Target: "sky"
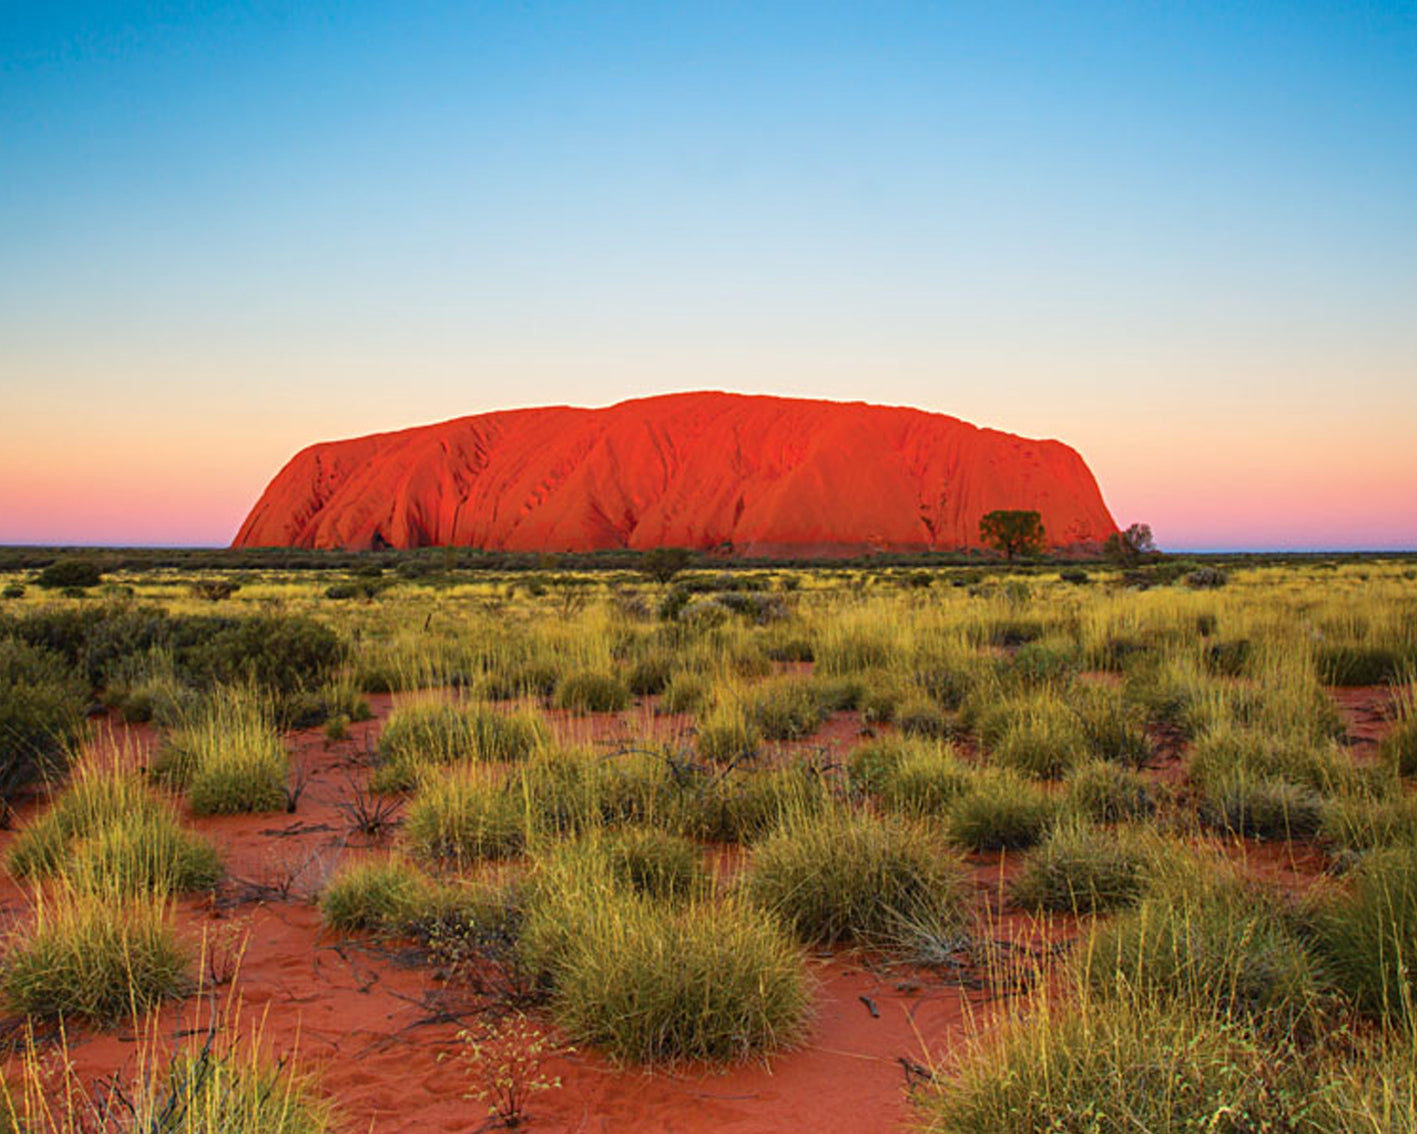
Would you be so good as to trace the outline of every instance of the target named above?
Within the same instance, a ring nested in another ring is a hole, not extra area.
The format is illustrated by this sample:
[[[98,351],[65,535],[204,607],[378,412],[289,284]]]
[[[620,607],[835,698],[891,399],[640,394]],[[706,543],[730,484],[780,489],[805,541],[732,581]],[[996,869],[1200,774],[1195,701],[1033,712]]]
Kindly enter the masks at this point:
[[[0,0],[0,543],[225,545],[274,473],[305,444],[521,405],[601,405],[665,391],[717,389],[910,405],[1029,436],[1062,438],[1087,459],[1118,522],[1148,521],[1163,549],[1417,549],[1417,4],[1411,3],[687,3],[160,3]]]

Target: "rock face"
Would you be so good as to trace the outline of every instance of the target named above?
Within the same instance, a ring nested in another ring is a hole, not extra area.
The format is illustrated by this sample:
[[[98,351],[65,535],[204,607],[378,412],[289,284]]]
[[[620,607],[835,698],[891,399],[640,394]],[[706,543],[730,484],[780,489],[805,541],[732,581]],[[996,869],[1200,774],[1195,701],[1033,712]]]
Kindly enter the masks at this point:
[[[234,547],[401,548],[448,544],[493,550],[574,551],[665,546],[725,550],[743,556],[849,555],[872,551],[952,550],[979,546],[979,518],[995,508],[1039,510],[1050,542],[1060,548],[1097,544],[1116,529],[1091,473],[1076,451],[1057,441],[1030,440],[914,409],[724,393],[690,393],[635,400],[600,409],[556,407],[496,412],[396,432],[312,445],[298,453],[271,482],[235,537]]]

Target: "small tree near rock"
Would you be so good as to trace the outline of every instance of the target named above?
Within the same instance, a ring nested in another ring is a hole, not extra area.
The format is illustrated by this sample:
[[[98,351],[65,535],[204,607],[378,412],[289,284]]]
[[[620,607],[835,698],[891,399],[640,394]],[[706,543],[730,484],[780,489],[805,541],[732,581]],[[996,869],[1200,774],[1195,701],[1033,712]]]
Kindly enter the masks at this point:
[[[1000,552],[1011,562],[1018,554],[1044,554],[1047,549],[1047,540],[1040,513],[1034,510],[994,510],[981,517],[979,530],[982,542]]]
[[[1157,551],[1150,526],[1143,523],[1133,523],[1123,531],[1115,532],[1108,536],[1103,545],[1103,553],[1110,559],[1122,565],[1131,565],[1156,555]]]
[[[671,547],[657,547],[644,553],[641,563],[641,571],[656,582],[667,583],[687,567],[691,560],[691,553],[688,549]]]

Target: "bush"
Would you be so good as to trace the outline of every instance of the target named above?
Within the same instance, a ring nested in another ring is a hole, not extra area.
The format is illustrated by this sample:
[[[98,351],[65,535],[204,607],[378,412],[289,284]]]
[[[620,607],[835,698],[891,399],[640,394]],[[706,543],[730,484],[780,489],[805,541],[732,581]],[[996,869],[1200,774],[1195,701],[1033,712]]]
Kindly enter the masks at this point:
[[[674,671],[672,657],[666,653],[655,653],[640,658],[632,666],[626,679],[626,683],[631,693],[639,697],[651,696],[662,693],[668,684]]]
[[[344,868],[327,885],[319,901],[324,924],[339,931],[370,930],[395,931],[408,928],[426,909],[432,889],[429,879],[411,864],[399,858],[358,862]]]
[[[1317,652],[1316,663],[1320,678],[1326,685],[1343,686],[1379,685],[1400,679],[1404,666],[1415,660],[1410,655],[1396,649],[1379,645],[1355,644],[1340,644],[1321,647]]]
[[[1195,589],[1214,589],[1225,586],[1228,582],[1228,575],[1222,569],[1211,567],[1201,567],[1183,576],[1182,580],[1186,586]]]
[[[828,808],[816,815],[793,816],[755,847],[748,874],[747,891],[753,901],[782,918],[803,941],[824,944],[846,942],[879,947],[907,947],[926,935],[937,935],[961,924],[966,893],[960,863],[923,827],[894,818],[883,819]]]
[[[0,598],[9,599],[18,599],[23,598],[26,592],[26,588],[23,584],[13,583],[5,586],[0,591]]]
[[[954,732],[954,727],[948,716],[933,702],[920,697],[906,701],[895,709],[895,723],[904,735],[937,739],[946,738]]]
[[[1410,713],[1401,717],[1389,730],[1380,743],[1380,754],[1384,761],[1403,777],[1417,777],[1417,713]]]
[[[103,580],[103,574],[98,565],[88,559],[73,557],[58,560],[43,569],[36,578],[35,582],[41,588],[53,590],[82,589],[98,586]]]
[[[697,734],[697,751],[703,759],[714,763],[734,764],[756,756],[762,737],[757,725],[743,707],[736,705],[721,705],[711,710],[699,726]]]
[[[679,671],[672,675],[664,691],[662,707],[666,712],[677,713],[696,713],[711,703],[713,690],[712,683],[704,675],[686,671]]]
[[[572,1040],[597,1047],[616,1060],[651,1063],[706,1059],[725,1062],[765,1054],[796,1042],[803,1034],[810,997],[800,953],[773,919],[740,901],[703,899],[670,904],[648,898],[615,881],[602,855],[562,852],[539,862],[529,893],[520,950],[525,964],[551,985],[553,1014],[560,1029]]]
[[[1000,770],[976,776],[970,786],[949,809],[947,827],[950,840],[972,851],[1017,850],[1032,846],[1040,841],[1059,812],[1054,800],[1038,786],[1009,772]]]
[[[109,1023],[156,1006],[162,1000],[181,995],[188,989],[187,957],[173,933],[165,904],[154,898],[122,903],[91,896],[61,895],[36,901],[33,923],[11,934],[5,951],[6,963],[0,975],[0,989],[14,1012],[41,1017],[71,1016]]]
[[[1317,950],[1341,989],[1368,1015],[1395,1020],[1417,1020],[1417,846],[1409,845],[1375,852],[1366,858],[1354,873],[1351,892],[1323,910],[1318,919]]]
[[[1067,718],[1034,716],[1020,718],[1010,725],[990,753],[992,760],[1002,766],[1041,779],[1059,779],[1086,758],[1087,751],[1084,737],[1076,722]]]
[[[269,691],[285,693],[322,685],[333,679],[347,657],[346,647],[332,628],[305,616],[284,615],[222,620],[177,649],[179,664],[200,680],[223,685],[250,683]]]
[[[74,675],[59,655],[13,640],[0,640],[0,825],[8,824],[10,807],[17,794],[39,779],[56,773],[64,766],[67,751],[76,745],[83,732],[87,694],[83,681]]]
[[[943,815],[971,786],[971,773],[952,747],[916,740],[899,742],[898,757],[888,763],[880,777],[876,793],[882,805],[890,811],[919,817]]]
[[[823,779],[810,764],[795,764],[763,770],[735,769],[728,773],[717,772],[686,782],[676,779],[673,803],[681,830],[688,836],[714,842],[737,843],[750,842],[775,829],[789,816],[802,813],[817,813],[827,804],[828,792]]]
[[[1092,913],[1134,904],[1141,897],[1147,878],[1147,862],[1134,840],[1076,823],[1058,825],[1038,847],[1028,853],[1023,870],[1010,887],[1012,900],[1021,907],[1061,912]]]
[[[642,894],[655,898],[683,897],[702,890],[706,881],[700,848],[685,839],[653,828],[638,827],[609,832],[604,837],[603,848],[612,878]]]
[[[1208,789],[1200,811],[1202,820],[1210,825],[1232,833],[1264,839],[1312,838],[1322,828],[1326,812],[1324,800],[1309,788],[1274,779],[1255,780],[1237,776],[1219,782]]]
[[[404,829],[411,852],[426,860],[450,860],[457,864],[516,857],[525,849],[527,837],[527,816],[520,802],[499,781],[479,769],[471,768],[425,779],[408,808]]]
[[[577,713],[614,712],[627,708],[631,702],[631,692],[620,679],[612,674],[596,672],[581,672],[568,675],[562,679],[556,691],[555,700],[556,707]]]

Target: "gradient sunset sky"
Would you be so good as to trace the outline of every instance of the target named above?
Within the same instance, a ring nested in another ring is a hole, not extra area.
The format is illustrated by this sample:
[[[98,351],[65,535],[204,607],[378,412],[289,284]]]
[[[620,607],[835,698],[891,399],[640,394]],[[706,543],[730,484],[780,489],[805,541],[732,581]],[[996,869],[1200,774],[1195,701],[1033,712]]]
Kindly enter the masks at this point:
[[[0,543],[225,544],[277,468],[306,443],[527,404],[603,404],[654,393],[707,388],[912,405],[1022,434],[1065,439],[1086,457],[1118,522],[1149,521],[1164,548],[1417,548],[1417,4],[1086,4],[150,3],[0,2]]]

